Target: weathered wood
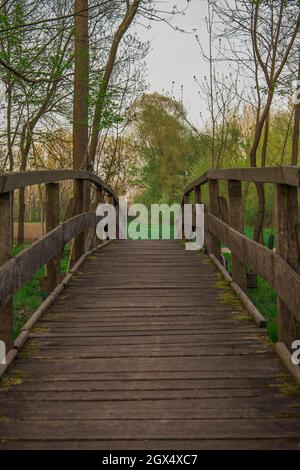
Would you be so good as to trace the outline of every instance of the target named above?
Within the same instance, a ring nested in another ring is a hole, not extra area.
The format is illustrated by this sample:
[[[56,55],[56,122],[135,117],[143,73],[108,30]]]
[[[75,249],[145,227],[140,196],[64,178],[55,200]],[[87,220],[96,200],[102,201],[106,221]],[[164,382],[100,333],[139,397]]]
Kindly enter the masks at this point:
[[[85,232],[85,251],[89,251],[93,248],[94,244],[95,236],[96,238],[96,232],[94,224],[93,226],[89,227]],[[91,202],[90,206],[89,211],[94,214],[96,213],[96,202]]]
[[[300,367],[292,363],[291,357],[291,353],[284,342],[277,342],[276,345],[276,350],[280,358],[287,369],[291,374],[294,378],[299,385],[300,383]]]
[[[191,183],[185,188],[184,192],[187,193],[193,190],[197,186],[205,184],[209,179],[216,180],[233,180],[249,182],[271,183],[280,184],[286,184],[292,186],[299,187],[300,183],[300,171],[299,167],[283,166],[278,167],[250,168],[238,168],[214,170],[210,170]]]
[[[298,274],[299,253],[298,249],[296,228],[298,223],[298,197],[297,188],[281,184],[277,186],[277,225],[278,231],[276,239],[276,251]],[[300,324],[297,325],[297,321],[295,316],[286,303],[284,299],[290,295],[291,286],[286,279],[281,287],[281,291],[285,290],[287,294],[283,297],[280,295],[277,301],[278,318],[277,316],[279,342],[283,342],[290,348],[293,341],[298,338],[298,333],[300,333]],[[277,273],[280,275],[284,273]]]
[[[247,310],[254,319],[257,325],[261,328],[265,328],[267,325],[266,319],[263,316],[258,310],[242,289],[234,282],[232,282],[231,286],[234,291]]]
[[[104,192],[102,187],[97,187],[96,192],[96,205],[97,207],[104,202]],[[102,244],[104,242],[100,238],[99,239],[95,233],[95,246],[98,246]]]
[[[184,191],[185,194],[189,193],[194,190],[194,188],[198,186],[202,186],[203,184],[207,183],[208,180],[207,173],[205,173],[199,178],[198,178],[187,186]]]
[[[41,266],[46,264],[57,252],[61,250],[64,244],[92,225],[95,225],[96,221],[95,213],[83,213],[62,224],[50,232],[44,237],[36,242],[0,267],[0,298],[4,304],[10,300],[12,293],[21,287],[33,277],[36,272]]]
[[[76,215],[82,214],[84,207],[84,180],[76,180],[74,183],[74,189],[75,207],[76,207],[75,211]],[[72,258],[72,264],[76,262],[84,253],[85,249],[85,236],[84,232],[80,232],[74,240],[74,243],[72,249],[73,253]]]
[[[236,230],[243,233],[244,229],[243,211],[242,190],[242,185],[240,181],[228,180],[229,220],[229,224]],[[241,289],[246,290],[247,284],[246,270],[237,253],[234,250],[232,253],[232,277],[234,282],[239,285]]]
[[[228,206],[227,201],[223,196],[219,196],[218,199],[219,208],[220,212],[221,219],[226,223],[229,223],[229,210]]]
[[[105,192],[111,195],[117,200],[117,195],[103,180],[93,173],[81,170],[66,170],[58,169],[56,170],[43,170],[8,173],[4,173],[0,174],[0,193],[5,193],[15,189],[24,188],[28,186],[51,183],[68,180],[85,180],[89,181],[97,186],[101,186]]]
[[[298,223],[296,227],[296,233],[297,241],[299,256],[299,263],[300,261],[300,223]]]
[[[76,206],[76,202],[74,197],[71,197],[68,202],[68,204],[66,208],[63,220],[64,223],[75,216]],[[72,256],[74,256],[74,252],[73,247],[74,243],[72,243],[70,252],[68,265],[70,266],[74,264],[74,262],[72,260]],[[61,252],[61,257],[63,257],[65,246],[66,245],[64,245]]]
[[[207,172],[209,178],[219,180],[235,180],[253,182],[267,183],[286,184],[292,186],[299,187],[300,177],[300,169],[296,167],[285,166],[278,166],[280,167],[241,168],[243,169],[238,168],[219,170],[211,170]]]
[[[240,260],[269,282],[283,299],[298,321],[300,321],[300,298],[299,294],[300,288],[300,276],[295,271],[277,252],[273,252],[255,241],[249,239],[226,224],[223,221],[209,213],[207,215],[207,221],[210,232],[218,235],[232,251],[234,250],[238,253]]]
[[[217,180],[209,180],[209,205],[210,211],[215,217],[220,218],[219,201],[218,203],[219,191],[219,184]],[[221,258],[221,238],[215,233],[210,232],[209,235],[210,240],[209,241],[209,250],[219,261]]]
[[[228,440],[233,448],[244,448],[255,442],[257,447],[280,448],[284,447],[297,448],[300,437],[298,398],[285,395],[280,389],[290,383],[273,349],[258,337],[263,333],[239,310],[221,300],[231,291],[229,286],[217,286],[215,267],[207,264],[207,257],[197,252],[186,253],[180,243],[116,241],[87,259],[63,293],[30,334],[29,341],[15,362],[16,377],[21,379],[11,384],[4,379],[0,393],[1,421],[0,419],[1,448],[35,448],[88,448],[92,445],[96,448],[160,447],[181,448],[193,442],[196,447],[228,446]],[[142,265],[141,279],[156,281],[157,275],[161,283],[155,287],[136,286],[137,273],[136,264]],[[155,272],[147,259],[163,258],[163,262]],[[189,271],[195,284],[178,287]],[[157,308],[153,299],[165,299],[167,306]],[[123,258],[124,268],[122,277],[117,262],[118,258]],[[22,347],[26,332],[16,345]],[[137,298],[144,302],[142,308],[136,305]],[[172,268],[175,258],[177,265]]]
[[[0,194],[0,267],[10,259],[12,255],[12,243],[11,220],[11,193]],[[0,295],[0,339],[5,343],[7,352],[11,349],[13,342],[13,308],[12,301],[4,302]],[[8,278],[6,282],[10,282]]]
[[[59,183],[48,183],[46,186],[46,232],[49,233],[58,226],[60,222],[59,218],[60,214],[60,204]],[[51,259],[46,265],[47,286],[47,290],[48,294],[55,288],[60,281],[60,264],[61,258],[59,250],[58,254]]]
[[[201,186],[197,186],[195,187],[194,196],[194,201],[195,205],[197,204],[201,204]],[[192,219],[192,227],[194,231],[196,227],[196,208],[197,207],[193,206]]]
[[[197,186],[195,186],[195,204],[201,204],[202,200],[201,191],[201,186],[199,185]]]
[[[183,239],[184,239],[186,235],[185,232],[185,205],[188,204],[189,204],[189,193],[184,195],[182,203],[182,235]]]

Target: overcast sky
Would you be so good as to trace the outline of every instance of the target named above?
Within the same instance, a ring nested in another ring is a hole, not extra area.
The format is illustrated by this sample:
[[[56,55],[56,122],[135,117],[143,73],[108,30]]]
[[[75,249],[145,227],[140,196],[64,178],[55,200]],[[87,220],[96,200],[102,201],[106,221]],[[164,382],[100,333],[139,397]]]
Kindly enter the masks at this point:
[[[160,92],[164,90],[170,93],[172,89],[172,83],[174,80],[174,96],[179,99],[181,95],[181,85],[183,85],[183,100],[191,118],[195,124],[200,124],[199,111],[207,115],[206,105],[201,99],[198,94],[198,88],[194,80],[194,74],[200,81],[208,70],[208,65],[201,57],[200,51],[194,35],[198,34],[200,40],[204,47],[207,45],[207,32],[204,18],[207,14],[206,0],[192,0],[189,4],[184,16],[179,15],[171,21],[173,25],[184,29],[190,33],[185,34],[174,30],[166,24],[162,22],[152,22],[152,27],[149,31],[142,27],[138,27],[139,35],[145,40],[150,40],[151,44],[151,49],[146,59],[147,69],[147,81],[150,87],[150,91],[156,91]],[[177,4],[179,8],[184,8],[188,5],[186,0],[165,0],[161,2],[161,8],[171,10],[174,4]]]

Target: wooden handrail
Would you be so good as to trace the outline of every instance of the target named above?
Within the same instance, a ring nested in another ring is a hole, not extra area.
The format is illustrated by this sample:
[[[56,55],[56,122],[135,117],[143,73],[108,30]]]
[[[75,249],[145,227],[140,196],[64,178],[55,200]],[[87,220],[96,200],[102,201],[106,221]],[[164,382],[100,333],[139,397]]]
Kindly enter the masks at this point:
[[[16,189],[24,188],[29,186],[52,183],[69,180],[86,180],[96,185],[94,186],[101,187],[108,194],[113,197],[117,204],[118,198],[115,192],[100,178],[96,175],[88,171],[67,169],[58,169],[54,170],[41,170],[24,172],[4,173],[0,173],[0,194],[12,191]]]
[[[74,238],[73,261],[76,262],[87,249],[88,230],[95,230],[96,216],[95,211],[84,212],[84,188],[84,181],[96,185],[96,197],[97,203],[103,202],[104,192],[108,195],[111,203],[118,206],[118,198],[116,194],[101,178],[90,172],[78,170],[59,169],[57,170],[43,170],[0,174],[0,339],[4,341],[8,350],[13,346],[13,308],[12,297],[15,291],[31,280],[36,272],[42,265],[46,265],[47,281],[47,290],[49,294],[55,288],[60,281],[60,262],[61,254],[66,243]],[[46,184],[46,235],[16,256],[12,258],[12,218],[13,194],[14,190],[40,184]],[[59,182],[68,180],[75,180],[75,216],[63,223],[59,223],[60,208],[59,203]]]
[[[300,246],[297,237],[299,231],[298,216],[298,188],[300,184],[300,167],[286,166],[282,167],[229,169],[208,171],[185,188],[182,201],[189,202],[190,192],[195,191],[195,203],[201,203],[201,187],[208,182],[209,188],[209,203],[205,210],[205,243],[207,251],[220,261],[221,251],[221,242],[225,242],[232,252],[232,279],[241,289],[246,290],[246,266],[262,277],[277,291],[278,297],[277,301],[279,341],[283,342],[290,348],[293,340],[298,339],[300,332],[300,290],[299,257]],[[248,238],[243,233],[243,215],[242,182],[269,183],[276,185],[276,223],[277,231],[275,252]],[[227,181],[228,187],[228,206],[229,220],[222,220],[222,212],[220,208],[220,203],[227,204],[225,199],[219,196],[219,181]]]
[[[210,170],[205,173],[199,178],[194,181],[185,188],[184,194],[188,194],[196,188],[205,184],[210,180],[226,180],[224,181],[232,180],[248,182],[270,183],[279,184],[285,184],[290,186],[299,187],[300,185],[300,167],[284,166],[281,167],[246,168],[238,168],[214,170]]]
[[[92,212],[86,212],[72,218],[61,224],[14,257],[9,260],[0,267],[0,305],[4,305],[10,300],[13,293],[23,286],[27,282],[31,280],[40,267],[44,265],[60,251],[66,243],[88,228],[96,226],[96,214]]]

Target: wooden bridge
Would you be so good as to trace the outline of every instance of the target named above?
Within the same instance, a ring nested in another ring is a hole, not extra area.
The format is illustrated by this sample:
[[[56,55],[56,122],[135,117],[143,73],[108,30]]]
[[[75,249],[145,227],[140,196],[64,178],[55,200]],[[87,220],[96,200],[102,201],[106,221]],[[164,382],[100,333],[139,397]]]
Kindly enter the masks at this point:
[[[186,251],[179,241],[136,241],[118,240],[96,245],[88,234],[96,226],[95,212],[83,212],[84,180],[95,185],[97,202],[103,201],[105,196],[118,205],[116,194],[93,174],[76,171],[47,171],[0,175],[0,334],[7,346],[7,363],[1,367],[0,410],[0,449],[300,449],[300,422],[299,367],[292,365],[290,354],[292,341],[299,338],[300,303],[299,248],[297,241],[299,168],[274,168],[210,171],[187,188],[182,202],[189,203],[194,192],[196,204],[202,201],[202,186],[208,184],[209,202],[206,206],[206,252]],[[46,183],[47,235],[15,257],[11,259],[11,201],[13,191],[21,187]],[[243,236],[242,181],[261,184],[270,183],[277,185],[277,239],[275,252]],[[52,292],[23,328],[17,340],[12,340],[12,295],[31,278],[40,266],[47,264],[48,285]],[[246,296],[246,267],[264,278],[277,290],[279,341],[275,348],[267,338],[264,320]],[[59,180],[76,179],[76,216],[59,225]],[[64,245],[75,237],[75,263],[64,279],[60,280],[59,261]],[[232,278],[221,264],[221,240],[232,250]],[[220,208],[219,181],[228,184],[228,214]]]

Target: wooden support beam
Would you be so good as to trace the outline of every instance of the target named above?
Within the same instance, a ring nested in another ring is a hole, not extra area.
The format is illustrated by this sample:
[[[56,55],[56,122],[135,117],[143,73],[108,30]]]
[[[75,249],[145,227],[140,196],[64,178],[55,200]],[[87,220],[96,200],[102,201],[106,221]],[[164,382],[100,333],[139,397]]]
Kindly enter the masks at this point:
[[[201,204],[201,186],[196,186],[194,192],[194,205]],[[197,221],[196,218],[196,207],[194,206],[193,205],[192,222],[193,230],[195,230]]]
[[[12,255],[12,242],[11,219],[12,215],[11,208],[11,201],[12,193],[9,192],[0,194],[0,266],[10,259]],[[0,340],[4,341],[7,353],[13,346],[13,304],[12,300],[2,305],[2,300],[0,297]]]
[[[59,214],[60,216],[60,204],[59,183],[50,183],[46,185],[46,231],[47,233],[51,231],[60,224]],[[53,291],[60,281],[60,268],[61,254],[59,253],[51,259],[46,265],[47,287],[47,291],[49,295]]]
[[[228,180],[229,210],[229,225],[236,230],[243,233],[244,229],[243,212],[242,187],[242,182],[234,180]],[[232,254],[232,279],[241,289],[246,290],[247,284],[246,270],[244,264],[240,260],[237,253],[233,251]]]
[[[182,205],[182,239],[185,239],[185,235],[184,228],[185,224],[184,223],[185,213],[184,208],[185,204],[188,204],[189,202],[189,192],[188,194],[186,193],[183,198]]]
[[[297,240],[298,209],[297,188],[286,185],[278,184],[277,187],[277,224],[278,230],[276,240],[276,252],[298,273],[298,268],[299,254]],[[297,322],[293,312],[289,310],[284,301],[278,296],[277,304],[278,316],[278,330],[279,342],[283,342],[290,350],[292,342],[300,337],[300,326]],[[287,284],[285,287],[288,291],[291,287]]]
[[[104,191],[102,187],[98,186],[96,190],[96,201],[98,206],[101,202],[102,204],[104,200]]]
[[[75,180],[74,185],[75,208],[75,215],[79,215],[83,212],[84,206],[84,180]],[[84,233],[81,233],[75,238],[73,248],[74,253],[72,256],[72,265],[84,254],[85,248],[85,240]]]
[[[219,194],[219,184],[218,180],[209,180],[209,207],[210,213],[219,218],[220,218],[220,214],[218,198]],[[210,240],[209,241],[209,250],[220,262],[221,258],[221,241],[217,236],[210,232],[209,235]]]
[[[201,197],[202,199],[201,192],[201,186],[196,186],[195,189],[195,204],[201,204]]]
[[[113,196],[109,194],[107,198],[108,203],[114,205],[115,205],[115,202]]]
[[[102,187],[100,186],[98,186],[96,190],[96,205],[98,208],[98,205],[104,202],[104,191]],[[95,238],[95,246],[101,245],[103,242],[103,240],[99,239],[96,235]]]

